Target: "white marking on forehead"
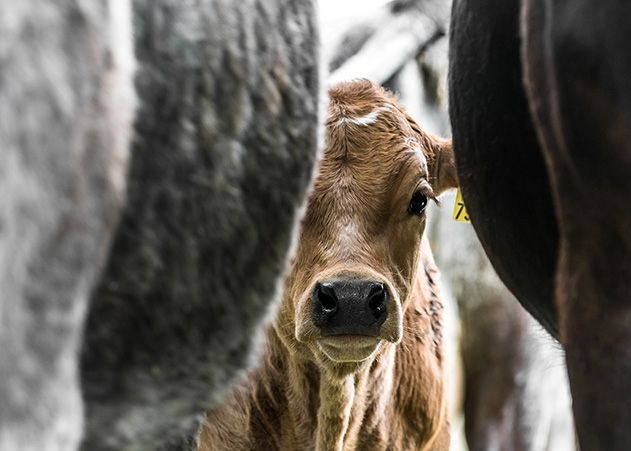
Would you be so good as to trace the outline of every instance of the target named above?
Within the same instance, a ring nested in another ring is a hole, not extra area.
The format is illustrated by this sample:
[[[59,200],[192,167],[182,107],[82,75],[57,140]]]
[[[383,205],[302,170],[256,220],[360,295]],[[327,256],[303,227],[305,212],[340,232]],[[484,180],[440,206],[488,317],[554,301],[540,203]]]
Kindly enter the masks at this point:
[[[369,113],[365,115],[357,117],[342,117],[339,122],[342,124],[348,123],[356,125],[365,126],[371,125],[377,122],[378,117],[380,113],[393,110],[390,105],[385,105],[375,109]]]
[[[338,223],[337,229],[334,240],[322,249],[327,257],[338,257],[341,255],[347,255],[352,249],[356,248],[360,232],[358,225],[352,219],[347,219],[342,223]]]
[[[422,168],[424,168],[427,172],[427,159],[422,149],[420,142],[416,138],[412,137],[405,137],[405,143],[409,148],[412,151],[419,157]]]
[[[357,240],[359,232],[357,225],[352,221],[348,221],[344,225],[339,232],[339,240],[341,244],[348,246]]]

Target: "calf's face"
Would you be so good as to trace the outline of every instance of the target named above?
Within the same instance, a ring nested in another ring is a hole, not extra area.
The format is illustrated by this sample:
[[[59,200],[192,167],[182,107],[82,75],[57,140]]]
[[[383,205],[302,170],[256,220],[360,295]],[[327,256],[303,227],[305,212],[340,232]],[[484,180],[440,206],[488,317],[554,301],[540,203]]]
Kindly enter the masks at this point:
[[[375,356],[385,341],[398,343],[403,334],[403,316],[409,299],[415,288],[414,281],[420,260],[421,240],[425,225],[425,206],[443,190],[456,184],[451,144],[426,135],[399,106],[391,95],[367,81],[356,81],[331,88],[325,139],[325,150],[303,222],[297,249],[286,284],[281,312],[274,326],[288,347],[328,368],[351,372]]]

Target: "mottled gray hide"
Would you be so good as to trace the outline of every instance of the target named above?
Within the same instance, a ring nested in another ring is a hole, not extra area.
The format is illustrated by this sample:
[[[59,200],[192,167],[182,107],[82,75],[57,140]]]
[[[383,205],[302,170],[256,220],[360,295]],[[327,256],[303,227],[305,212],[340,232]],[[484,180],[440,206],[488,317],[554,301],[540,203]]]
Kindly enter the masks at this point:
[[[139,101],[130,166],[126,205],[103,278],[94,295],[85,331],[81,373],[86,405],[86,434],[82,447],[87,450],[114,449],[147,450],[172,447],[185,435],[196,431],[198,415],[218,402],[234,377],[252,361],[255,339],[277,296],[280,277],[286,265],[296,223],[311,176],[317,148],[319,119],[316,20],[313,3],[307,0],[196,0],[135,0],[132,8],[137,67],[136,85]]]
[[[78,448],[84,421],[87,427],[84,449],[154,449],[168,446],[196,429],[196,416],[218,402],[231,381],[252,359],[256,336],[273,303],[290,248],[297,218],[310,180],[317,147],[319,79],[314,11],[311,1],[137,1],[134,5],[134,42],[131,37],[127,1],[82,2],[59,0],[0,1],[0,450],[70,450]],[[131,157],[128,137],[134,108],[132,77],[134,43],[138,59],[136,91],[140,100]],[[85,409],[81,402],[77,357],[89,298],[93,292],[81,362]],[[113,236],[121,211],[123,215],[119,230]]]
[[[133,101],[132,76],[132,51],[123,3],[30,0],[0,1],[0,450],[70,450],[78,447],[83,420],[77,370],[77,356],[88,299],[99,270],[103,265],[122,202]]]

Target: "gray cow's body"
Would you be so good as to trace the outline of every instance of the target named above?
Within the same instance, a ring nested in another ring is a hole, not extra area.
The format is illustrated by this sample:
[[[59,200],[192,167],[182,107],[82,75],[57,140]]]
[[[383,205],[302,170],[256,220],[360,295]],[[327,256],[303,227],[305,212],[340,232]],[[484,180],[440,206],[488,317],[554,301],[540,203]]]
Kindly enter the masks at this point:
[[[126,2],[112,1],[90,9],[82,4],[33,0],[0,4],[0,311],[0,450],[39,450],[76,449],[85,422],[83,449],[156,449],[170,447],[195,431],[197,415],[217,402],[233,378],[252,360],[256,334],[269,311],[292,243],[293,231],[311,176],[317,145],[319,75],[315,23],[312,1],[134,1],[133,10],[137,105],[134,137],[128,147],[129,123],[134,110],[130,59],[121,58],[118,51],[133,44],[115,10]]]
[[[87,325],[82,374],[87,404],[86,449],[121,448],[135,443],[138,449],[154,449],[166,438],[176,438],[179,431],[194,431],[196,416],[214,403],[238,371],[247,365],[262,318],[268,314],[291,242],[296,213],[311,177],[317,137],[318,110],[317,103],[318,79],[313,8],[309,1],[206,1],[194,2],[139,0],[133,2],[139,108],[131,162],[127,205],[114,244],[106,272],[94,298]]]
[[[131,46],[125,39],[125,11],[121,6],[95,2],[51,1],[2,1],[0,5],[0,450],[63,450],[76,448],[81,435],[82,409],[77,370],[77,356],[89,294],[103,264],[122,201],[133,103]]]

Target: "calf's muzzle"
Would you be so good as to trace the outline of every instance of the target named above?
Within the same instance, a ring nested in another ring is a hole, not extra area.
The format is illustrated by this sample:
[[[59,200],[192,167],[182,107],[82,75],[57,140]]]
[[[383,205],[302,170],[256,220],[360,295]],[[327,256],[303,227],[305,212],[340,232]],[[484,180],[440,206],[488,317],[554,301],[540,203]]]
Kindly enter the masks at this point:
[[[365,280],[338,280],[335,281],[316,283],[313,294],[314,316],[314,323],[321,331],[322,336],[351,335],[378,336],[379,329],[386,319],[388,314],[389,295],[386,286],[381,282]]]

